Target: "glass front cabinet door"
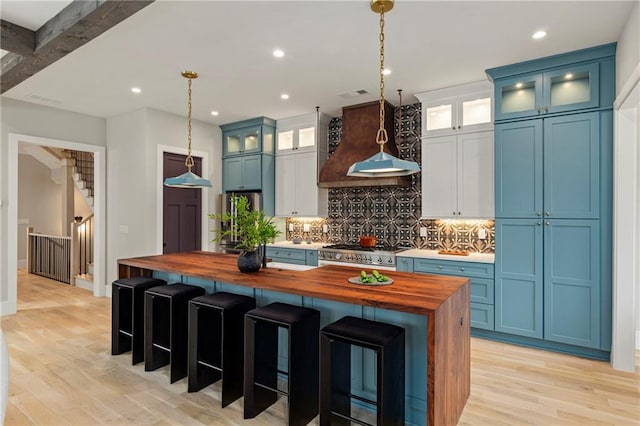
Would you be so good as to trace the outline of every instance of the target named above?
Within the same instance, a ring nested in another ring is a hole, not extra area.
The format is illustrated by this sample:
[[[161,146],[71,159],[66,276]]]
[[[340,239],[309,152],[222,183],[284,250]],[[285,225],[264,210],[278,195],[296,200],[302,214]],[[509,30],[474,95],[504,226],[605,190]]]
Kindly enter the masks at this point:
[[[491,85],[487,82],[478,82],[449,88],[436,90],[417,94],[416,97],[422,102],[423,116],[423,136],[435,136],[453,133],[487,130],[492,129],[493,125],[492,113],[493,109]]]
[[[500,80],[495,82],[496,120],[512,119],[598,107],[599,103],[598,95],[599,91],[599,70],[597,62],[561,68],[541,73],[527,74]]]

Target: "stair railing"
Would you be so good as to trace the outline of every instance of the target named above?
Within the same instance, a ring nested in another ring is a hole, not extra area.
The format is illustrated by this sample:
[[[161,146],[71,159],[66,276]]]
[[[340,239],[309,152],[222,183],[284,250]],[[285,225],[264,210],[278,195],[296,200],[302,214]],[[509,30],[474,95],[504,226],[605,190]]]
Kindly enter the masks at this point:
[[[78,173],[80,174],[81,178],[85,183],[86,187],[89,191],[90,195],[93,195],[94,183],[94,154],[91,152],[78,151],[74,151],[70,150],[68,152],[71,159],[72,157],[75,161],[75,166]]]
[[[94,220],[94,214],[90,215],[78,222],[73,222],[71,225],[72,230],[71,245],[71,273],[74,278],[80,274],[87,274],[89,271],[89,265],[93,263]]]
[[[71,237],[48,235],[41,234],[33,232],[33,227],[28,227],[27,232],[28,243],[27,246],[27,266],[29,273],[46,277],[64,283],[70,283],[71,273]]]

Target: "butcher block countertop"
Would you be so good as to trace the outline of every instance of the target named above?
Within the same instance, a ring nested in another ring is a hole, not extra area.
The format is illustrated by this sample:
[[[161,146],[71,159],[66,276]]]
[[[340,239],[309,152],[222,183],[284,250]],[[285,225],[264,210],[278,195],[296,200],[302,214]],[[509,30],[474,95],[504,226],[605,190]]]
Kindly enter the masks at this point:
[[[347,279],[359,275],[360,269],[351,267],[327,265],[304,271],[298,271],[281,268],[267,268],[255,273],[240,273],[237,267],[237,255],[196,251],[190,252],[122,259],[118,260],[119,278],[152,275],[153,271],[158,271],[225,283],[340,302],[410,313],[426,317],[427,352],[426,367],[426,425],[456,425],[470,394],[470,284],[467,278],[438,275],[417,274],[402,272],[385,272],[394,282],[389,286],[370,286],[348,283]]]
[[[119,264],[139,268],[191,276],[209,280],[270,290],[355,304],[382,308],[424,315],[436,309],[469,280],[464,278],[396,272],[383,272],[394,280],[391,285],[381,286],[373,286],[350,284],[347,279],[361,274],[359,268],[327,265],[304,271],[287,270],[276,268],[265,268],[256,273],[241,273],[237,267],[237,255],[199,251],[123,259],[119,260]]]

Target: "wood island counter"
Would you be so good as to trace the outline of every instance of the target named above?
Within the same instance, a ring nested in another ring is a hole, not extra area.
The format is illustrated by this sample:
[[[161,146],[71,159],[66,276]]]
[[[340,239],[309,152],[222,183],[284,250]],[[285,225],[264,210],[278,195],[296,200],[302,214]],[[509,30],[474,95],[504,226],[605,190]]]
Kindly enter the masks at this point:
[[[256,273],[240,273],[237,267],[237,255],[199,251],[132,258],[118,260],[118,278],[154,275],[196,285],[209,281],[217,292],[230,285],[264,292],[264,301],[257,297],[258,302],[270,302],[269,297],[273,294],[301,296],[302,304],[320,308],[324,324],[335,320],[355,307],[365,312],[373,311],[383,321],[395,312],[405,313],[427,324],[419,329],[419,333],[408,334],[407,351],[413,351],[406,357],[418,356],[418,365],[414,368],[407,364],[407,380],[419,378],[426,367],[426,383],[417,383],[423,395],[426,386],[426,415],[419,419],[407,419],[408,424],[456,425],[470,393],[470,329],[469,312],[470,284],[466,278],[384,271],[393,281],[392,285],[380,286],[355,285],[347,282],[348,278],[359,275],[360,269],[356,268],[328,265],[304,271],[274,268],[265,268]],[[327,301],[336,303],[336,309],[330,308]],[[412,342],[421,344],[412,347]],[[407,389],[407,399],[411,392]]]

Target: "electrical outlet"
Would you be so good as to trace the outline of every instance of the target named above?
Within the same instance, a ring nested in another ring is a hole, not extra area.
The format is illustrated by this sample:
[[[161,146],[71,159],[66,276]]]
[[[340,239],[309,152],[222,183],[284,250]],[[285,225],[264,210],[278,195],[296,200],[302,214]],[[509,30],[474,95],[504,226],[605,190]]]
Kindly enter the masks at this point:
[[[310,232],[310,224],[303,224],[303,232]]]
[[[482,228],[481,228],[479,229],[478,230],[478,238],[482,240],[486,239],[487,237],[487,233],[486,229]]]
[[[322,227],[322,232],[326,234],[329,231],[328,226],[327,224],[323,224]]]
[[[420,227],[419,232],[420,237],[427,237],[427,228],[425,227]]]
[[[289,232],[293,232],[294,231],[294,227],[293,223],[290,223],[289,226]]]

